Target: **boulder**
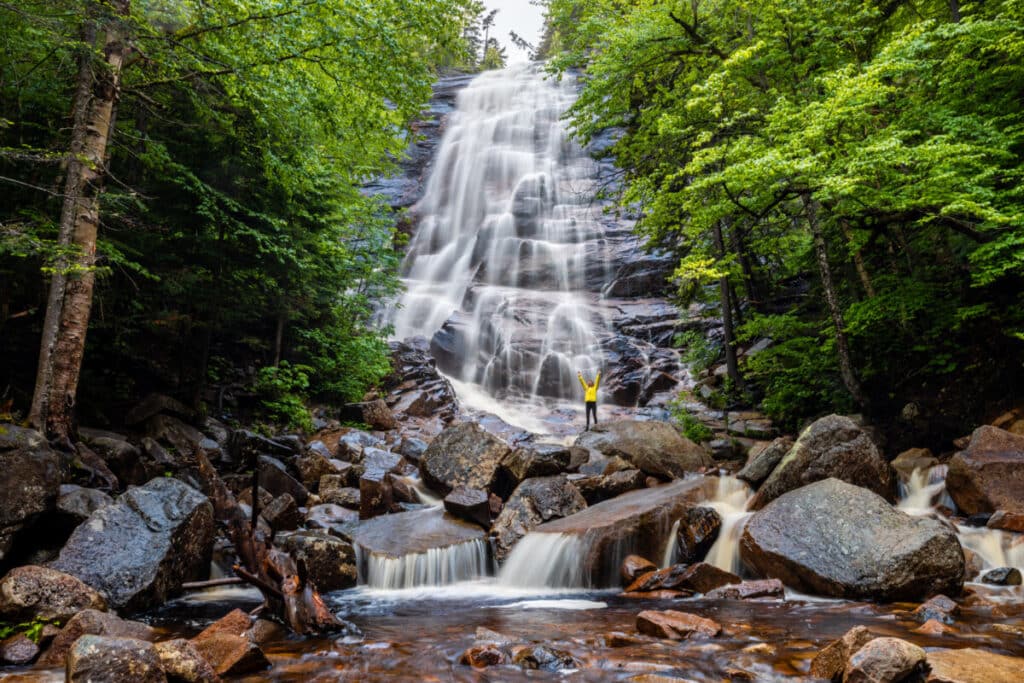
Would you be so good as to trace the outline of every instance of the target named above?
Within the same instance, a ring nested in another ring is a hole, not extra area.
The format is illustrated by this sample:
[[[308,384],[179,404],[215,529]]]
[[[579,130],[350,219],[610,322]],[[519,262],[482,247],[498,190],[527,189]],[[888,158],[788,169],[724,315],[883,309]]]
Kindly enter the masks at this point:
[[[228,450],[233,461],[238,465],[249,466],[261,455],[267,455],[272,457],[288,459],[294,454],[290,445],[279,442],[248,430],[235,430],[231,435],[228,442]]]
[[[833,478],[871,490],[891,502],[895,497],[895,478],[891,467],[882,456],[867,432],[846,416],[830,415],[817,420],[804,431],[791,449],[770,474],[751,502],[750,509],[758,510],[784,493],[821,480]]]
[[[13,544],[17,533],[42,513],[53,509],[57,499],[61,483],[60,458],[38,432],[8,424],[0,424],[0,491],[4,492],[0,499],[0,561],[5,559]]]
[[[369,447],[380,447],[384,445],[383,440],[367,432],[359,430],[352,429],[338,439],[337,450],[337,457],[345,461],[356,463],[362,460],[363,449]]]
[[[359,507],[360,519],[369,519],[398,509],[396,505],[390,475],[386,471],[374,470],[365,472],[359,479]]]
[[[750,451],[746,465],[736,474],[737,478],[747,483],[755,489],[765,481],[785,455],[792,449],[793,441],[791,437],[780,437],[761,448]]]
[[[1018,586],[1022,584],[1022,576],[1020,570],[1014,567],[1002,567],[986,571],[980,578],[980,582],[993,585]]]
[[[572,670],[580,668],[580,662],[574,657],[570,653],[543,645],[530,645],[517,650],[513,656],[513,663],[518,665],[525,670],[540,670],[555,673],[565,670]]]
[[[437,508],[386,515],[362,522],[354,529],[353,542],[369,553],[392,558],[415,554],[422,554],[437,548],[443,548],[462,543],[485,540],[486,532],[478,526],[461,520]]]
[[[333,504],[324,504],[311,507],[306,514],[306,526],[311,529],[319,529],[338,537],[349,540],[354,529],[359,523],[359,512]]]
[[[376,399],[359,404],[363,422],[376,430],[385,431],[395,429],[400,425],[391,410],[383,399]]]
[[[985,525],[989,528],[1020,533],[1024,533],[1024,512],[1012,512],[1004,510],[1000,510],[991,515]]]
[[[338,475],[343,473],[339,467],[327,456],[319,452],[311,450],[297,458],[294,463],[302,484],[307,490],[312,491],[318,490],[319,483],[324,475]],[[344,463],[349,467],[351,465]]]
[[[943,592],[959,593],[964,572],[964,555],[955,533],[938,521],[926,518],[914,518],[895,509],[879,496],[866,489],[834,479],[826,479],[782,495],[750,518],[741,537],[740,550],[743,563],[758,575],[781,579],[787,585],[807,593],[855,599],[911,600]]]
[[[66,682],[71,683],[93,683],[99,681],[106,683],[166,683],[167,679],[154,646],[149,642],[134,639],[95,635],[86,635],[78,639],[68,653],[66,665]]]
[[[810,673],[815,678],[831,680],[838,680],[845,671],[847,662],[854,653],[875,637],[863,626],[856,626],[850,630],[839,639],[829,644],[818,653],[811,662]]]
[[[278,459],[268,456],[260,456],[258,460],[259,474],[259,485],[272,494],[275,498],[287,493],[301,506],[304,506],[309,495],[308,491],[298,480],[291,476],[286,466]]]
[[[354,587],[358,577],[354,550],[351,543],[324,533],[313,531],[298,531],[275,535],[275,544],[294,558],[297,563],[304,563],[309,577],[322,593]]]
[[[61,486],[56,506],[56,511],[72,528],[83,522],[97,510],[114,502],[113,498],[104,492],[96,489],[86,488],[70,484]]]
[[[175,639],[155,644],[155,649],[161,666],[170,681],[177,683],[217,683],[220,679],[216,672],[199,651],[190,641],[183,639]]]
[[[637,469],[618,471],[606,475],[588,476],[570,479],[590,506],[616,497],[630,491],[645,487],[646,479],[644,473]]]
[[[478,524],[484,528],[489,530],[491,523],[489,495],[486,491],[464,487],[456,487],[444,499],[444,508],[451,514],[464,520]]]
[[[897,638],[884,637],[873,639],[854,652],[846,664],[843,683],[899,683],[923,672],[926,668],[926,654],[923,649],[907,641]]]
[[[155,631],[145,624],[122,619],[113,614],[90,609],[85,609],[71,618],[54,638],[40,661],[42,667],[53,667],[63,664],[70,649],[84,635],[106,636],[117,638],[126,638],[144,641],[153,641],[156,637]]]
[[[777,579],[744,581],[738,584],[729,584],[716,588],[705,594],[705,598],[712,599],[746,600],[769,597],[774,598],[783,598],[785,593],[783,583]]]
[[[107,431],[85,428],[79,428],[79,436],[84,444],[94,451],[115,478],[124,484],[139,484],[148,481],[146,464],[138,447],[129,442],[127,436]],[[173,460],[169,460],[171,465],[175,464]]]
[[[703,560],[718,537],[722,522],[722,518],[713,508],[698,506],[689,509],[680,519],[677,534],[677,556],[675,560],[684,564],[689,564]]]
[[[168,448],[173,461],[178,465],[186,464],[196,451],[205,445],[219,451],[219,445],[206,437],[199,430],[177,418],[169,415],[158,414],[151,417],[146,420],[143,427],[145,436]]]
[[[146,396],[142,401],[127,412],[124,416],[124,424],[130,426],[139,424],[156,415],[162,413],[174,415],[189,421],[194,420],[198,417],[195,411],[176,399],[162,394],[153,393]]]
[[[106,602],[98,592],[75,577],[47,567],[28,565],[12,569],[0,582],[0,614],[6,619],[14,621],[55,621],[64,623],[81,611],[87,609],[106,610]]]
[[[103,594],[111,606],[131,610],[165,602],[168,597],[180,590],[181,583],[203,577],[209,568],[215,531],[212,506],[206,497],[177,479],[159,477],[140,487],[130,489],[119,497],[115,503],[98,510],[72,534],[52,568],[77,577]]]
[[[398,450],[399,454],[407,460],[417,464],[428,447],[427,443],[421,439],[413,437],[407,437],[402,440]]]
[[[557,444],[533,444],[510,450],[502,460],[496,485],[496,492],[506,499],[521,482],[529,478],[557,475],[570,469],[572,454],[570,448]]]
[[[253,622],[246,613],[236,609],[205,629],[190,641],[200,654],[212,667],[217,674],[223,676],[237,676],[264,670],[270,665],[261,649],[248,635]]]
[[[0,664],[19,666],[26,666],[34,661],[38,656],[40,651],[39,646],[23,633],[18,633],[0,641]]]
[[[319,498],[324,503],[337,505],[358,511],[361,505],[361,492],[360,488],[351,487],[346,485],[346,481],[342,475],[324,475],[320,481],[319,487],[320,491]]]
[[[637,628],[640,633],[654,637],[675,640],[683,640],[695,635],[707,637],[713,637],[721,633],[721,627],[717,622],[693,614],[672,610],[656,611],[648,610],[640,613],[637,617]]]
[[[715,485],[712,479],[703,477],[679,481],[653,488],[629,492],[566,517],[547,522],[535,528],[536,533],[558,533],[580,537],[580,562],[585,580],[592,586],[616,586],[619,581],[619,572],[622,562],[627,555],[636,554],[645,557],[663,557],[666,537],[674,521],[696,503],[707,499],[714,493]]]
[[[422,479],[430,488],[445,494],[457,486],[462,486],[490,491],[496,482],[498,470],[502,461],[510,450],[506,443],[486,432],[476,423],[464,422],[449,427],[434,439],[421,458],[420,465]]]
[[[928,653],[927,662],[931,669],[925,680],[929,683],[1017,683],[1021,678],[1021,673],[1024,668],[1024,658],[1008,656],[991,651],[973,648],[934,650]]]
[[[494,522],[491,533],[495,541],[495,557],[500,561],[506,558],[520,538],[537,526],[547,521],[572,515],[587,507],[586,501],[573,484],[564,476],[529,478],[517,487]]]
[[[682,478],[687,472],[693,472],[712,465],[713,461],[703,448],[683,436],[670,424],[658,421],[620,421],[597,425],[591,431],[581,434],[576,441],[576,445],[594,449],[607,456],[620,456],[645,473],[663,479]]]
[[[620,575],[623,582],[623,586],[628,586],[636,581],[640,576],[654,572],[658,569],[656,565],[650,561],[637,555],[629,555],[623,561],[620,571]]]
[[[975,430],[966,449],[958,453],[950,460],[946,483],[947,490],[959,509],[966,515],[999,511],[1024,515],[1024,435],[1015,434],[990,426],[982,426]]]
[[[293,497],[286,493],[275,498],[261,510],[260,514],[269,525],[274,532],[295,530],[303,523],[303,518]]]

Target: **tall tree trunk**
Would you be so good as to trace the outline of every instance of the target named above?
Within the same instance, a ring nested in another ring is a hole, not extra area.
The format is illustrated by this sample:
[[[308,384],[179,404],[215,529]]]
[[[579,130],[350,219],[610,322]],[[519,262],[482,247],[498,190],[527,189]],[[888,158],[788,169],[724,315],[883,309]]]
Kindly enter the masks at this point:
[[[820,278],[823,288],[826,301],[833,323],[839,360],[840,374],[846,389],[859,407],[866,411],[868,403],[854,368],[845,327],[845,322],[839,302],[828,259],[827,243],[818,218],[818,203],[807,193],[802,196],[808,222],[811,230]]]
[[[867,271],[863,257],[862,250],[858,247],[853,253],[853,261],[859,277],[867,295],[870,298],[874,298],[876,294],[872,281]],[[845,219],[841,219],[840,225],[845,238],[850,246],[853,247],[853,235],[848,223]]]
[[[88,131],[88,116],[91,100],[94,75],[92,48],[96,39],[96,27],[91,4],[81,32],[82,44],[72,114],[72,132],[67,161],[63,204],[57,241],[58,256],[53,268],[42,331],[34,394],[28,420],[30,424],[38,429],[44,429],[53,374],[52,354],[57,341],[69,265],[66,253],[72,243],[76,216],[83,189],[83,161]]]
[[[953,22],[958,23],[961,21],[961,17],[960,6],[959,0],[949,0],[949,5]]]
[[[69,277],[66,283],[54,345],[48,361],[51,380],[43,416],[46,432],[54,438],[66,439],[71,435],[74,408],[92,302],[95,277],[96,245],[99,220],[99,200],[106,174],[107,149],[120,90],[121,68],[127,51],[119,19],[116,15],[105,20],[104,65],[95,75],[85,115],[85,140],[80,156],[83,162],[76,165],[77,181],[78,192],[75,198],[65,198],[65,210],[72,214],[72,243],[79,251],[75,260],[73,277]],[[118,15],[127,16],[131,0],[113,0],[110,4]]]
[[[738,362],[735,345],[735,336],[732,306],[732,291],[728,277],[723,275],[719,281],[720,296],[724,335],[727,375],[734,390],[741,387],[742,381],[738,369]],[[724,259],[726,254],[724,244],[723,232],[721,222],[716,222],[713,231],[713,235],[719,258]]]

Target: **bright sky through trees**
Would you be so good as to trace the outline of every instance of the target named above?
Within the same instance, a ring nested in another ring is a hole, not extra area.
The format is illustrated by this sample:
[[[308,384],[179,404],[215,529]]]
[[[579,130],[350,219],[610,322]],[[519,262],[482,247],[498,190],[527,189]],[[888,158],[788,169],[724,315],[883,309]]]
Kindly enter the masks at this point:
[[[543,22],[542,8],[530,4],[528,0],[484,0],[488,9],[499,9],[495,22],[496,28],[494,35],[508,50],[509,62],[516,62],[528,60],[528,52],[517,48],[509,38],[509,32],[514,31],[532,44],[536,44],[539,40]]]

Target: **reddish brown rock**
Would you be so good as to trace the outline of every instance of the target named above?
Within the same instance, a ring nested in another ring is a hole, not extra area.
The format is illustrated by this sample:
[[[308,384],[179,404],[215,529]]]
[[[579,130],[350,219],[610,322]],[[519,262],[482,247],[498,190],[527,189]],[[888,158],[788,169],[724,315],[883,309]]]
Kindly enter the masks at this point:
[[[987,523],[988,528],[996,529],[1020,533],[1024,533],[1024,512],[1016,512],[1004,510],[997,510],[989,519]]]
[[[604,634],[603,639],[606,647],[617,648],[626,647],[649,644],[654,641],[649,637],[621,632],[615,631]]]
[[[712,508],[700,506],[689,509],[680,520],[679,528],[677,534],[678,547],[676,561],[687,564],[703,560],[718,537],[722,521],[721,516]]]
[[[967,515],[1000,511],[1024,515],[1024,436],[990,426],[983,426],[974,431],[966,448],[951,459],[946,480],[947,490],[960,510]]]
[[[836,679],[844,672],[850,656],[874,638],[870,632],[863,626],[857,626],[850,630],[841,638],[829,644],[818,653],[811,662],[810,672],[813,677],[831,680]]]
[[[926,679],[928,683],[1019,683],[1024,671],[1024,658],[1007,656],[987,650],[971,648],[932,651],[928,653],[927,660],[931,670]]]
[[[217,631],[201,637],[197,636],[192,642],[198,652],[212,667],[217,674],[223,676],[235,676],[265,670],[270,664],[261,649],[245,635],[237,635],[224,631]]]
[[[641,633],[655,637],[681,641],[694,635],[709,637],[717,636],[722,630],[720,625],[716,622],[693,614],[672,610],[656,611],[648,610],[640,613],[637,617],[637,628]]]
[[[40,660],[41,666],[48,667],[58,666],[64,663],[67,654],[77,640],[85,635],[93,635],[149,641],[155,640],[155,631],[145,624],[122,619],[113,614],[87,609],[72,617],[56,636]]]
[[[466,650],[460,657],[460,664],[470,666],[476,669],[481,669],[510,662],[510,654],[506,649],[495,643],[485,643],[487,644],[476,645]]]
[[[777,579],[765,579],[763,580],[744,581],[738,584],[727,585],[714,589],[705,595],[710,599],[738,599],[742,600],[768,597],[775,598],[784,598],[785,590],[784,585]]]
[[[694,593],[707,593],[717,588],[730,584],[739,584],[742,580],[737,576],[708,564],[701,562],[691,565],[677,565],[661,570],[642,575],[627,588],[625,592],[651,591],[667,589],[688,591]]]
[[[198,640],[216,633],[229,633],[235,635],[241,635],[248,631],[252,624],[252,617],[241,609],[235,609],[220,619],[213,623],[193,638],[193,641]]]
[[[620,597],[641,600],[677,600],[693,596],[693,593],[688,591],[674,590],[665,589],[663,590],[626,592],[620,594]]]
[[[620,574],[623,581],[623,585],[628,586],[638,579],[641,575],[657,571],[657,566],[650,561],[637,555],[629,555],[624,560],[620,569]]]
[[[936,619],[931,619],[926,621],[920,626],[912,630],[912,632],[925,635],[943,635],[949,633],[955,633],[956,630]]]
[[[896,683],[903,681],[924,670],[925,666],[926,654],[923,649],[902,639],[886,637],[871,640],[855,652],[848,660],[844,675],[844,683]]]

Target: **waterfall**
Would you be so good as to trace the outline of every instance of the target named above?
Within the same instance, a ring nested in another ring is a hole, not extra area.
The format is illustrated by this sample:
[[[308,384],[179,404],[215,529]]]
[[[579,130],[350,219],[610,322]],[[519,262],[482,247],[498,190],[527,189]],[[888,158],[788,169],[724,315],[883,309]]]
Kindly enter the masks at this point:
[[[585,567],[585,540],[577,535],[560,533],[530,532],[517,543],[501,568],[498,577],[498,583],[504,586],[530,588],[578,588],[587,586]]]
[[[665,545],[665,549],[659,565],[660,568],[666,568],[675,564],[678,552],[678,533],[680,526],[681,520],[676,520],[670,529],[668,538]]]
[[[720,476],[714,498],[704,505],[717,511],[723,520],[717,539],[707,553],[705,561],[721,569],[737,574],[741,572],[742,566],[739,555],[739,542],[746,520],[752,515],[747,510],[747,504],[752,494],[751,489],[743,482],[731,476]]]
[[[962,546],[976,553],[982,561],[984,570],[999,567],[1016,567],[1024,572],[1024,545],[1020,534],[982,527],[974,527],[957,524],[957,536]],[[947,466],[939,465],[928,469],[915,469],[905,484],[901,483],[898,509],[915,516],[928,516],[936,514],[939,507],[955,510],[955,505],[945,488]]]
[[[431,338],[439,367],[456,380],[479,385],[491,396],[568,397],[577,395],[576,371],[592,375],[602,364],[601,338],[608,328],[597,301],[602,287],[610,278],[601,204],[596,201],[599,165],[572,139],[561,117],[577,96],[574,78],[547,79],[541,66],[524,64],[480,75],[459,94],[421,200],[412,211],[419,221],[402,267],[406,291],[387,315],[398,340],[419,334]]]
[[[430,586],[439,586],[477,579],[489,575],[490,565],[488,544],[483,540],[476,540],[440,548],[431,548],[425,552],[393,557],[376,553],[368,553],[356,544],[356,548],[359,582],[372,588],[394,590]]]

